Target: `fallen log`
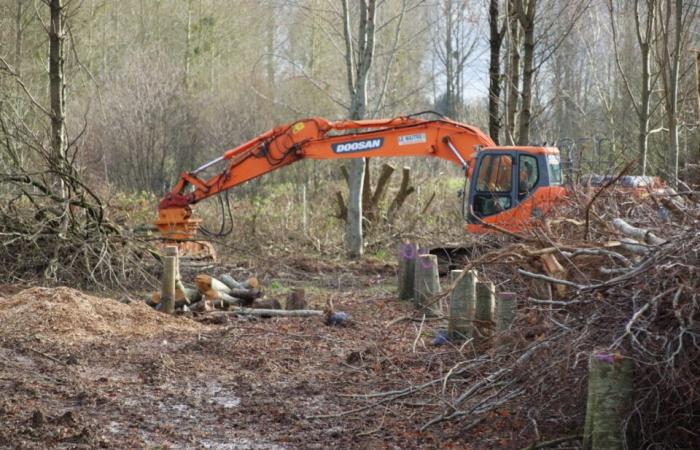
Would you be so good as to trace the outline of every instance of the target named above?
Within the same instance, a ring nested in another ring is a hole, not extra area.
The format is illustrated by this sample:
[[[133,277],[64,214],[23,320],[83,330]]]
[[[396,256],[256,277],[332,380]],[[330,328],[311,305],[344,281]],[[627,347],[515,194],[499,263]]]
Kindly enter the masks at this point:
[[[611,221],[611,223],[618,231],[627,236],[648,244],[655,245],[661,245],[666,243],[666,241],[656,236],[648,230],[635,227],[629,224],[624,220],[620,218],[616,218]]]
[[[219,280],[231,289],[243,289],[247,290],[251,289],[255,289],[259,287],[259,283],[256,277],[252,277],[247,280],[243,282],[238,282],[231,276],[227,274],[222,274],[224,275],[219,276]]]
[[[204,274],[200,274],[195,277],[195,283],[197,288],[200,292],[205,293],[210,290],[214,289],[214,290],[228,294],[231,292],[231,288],[219,280],[208,275]]]
[[[219,314],[236,315],[251,315],[285,317],[300,317],[321,316],[325,313],[321,310],[288,310],[266,309],[239,307],[231,307],[228,311],[219,313]]]
[[[258,289],[232,288],[221,281],[208,275],[201,274],[196,276],[195,282],[199,291],[211,298],[210,291],[216,291],[228,297],[236,298],[241,300],[239,304],[246,306],[252,304],[254,300],[262,296],[262,292]],[[254,283],[258,283],[256,279]],[[255,279],[250,279],[249,282]]]
[[[242,301],[225,293],[214,289],[210,289],[204,293],[205,299],[211,301],[211,303],[214,307],[223,308],[227,308],[233,306],[240,306]]]

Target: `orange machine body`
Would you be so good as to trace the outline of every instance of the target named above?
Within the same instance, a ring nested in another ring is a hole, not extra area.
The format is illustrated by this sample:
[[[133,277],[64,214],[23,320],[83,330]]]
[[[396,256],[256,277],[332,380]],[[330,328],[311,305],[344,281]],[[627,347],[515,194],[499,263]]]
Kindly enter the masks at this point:
[[[157,225],[164,239],[185,240],[193,238],[201,220],[193,217],[191,205],[225,191],[235,186],[302,159],[345,159],[365,157],[436,157],[450,161],[462,167],[466,177],[473,178],[474,172],[495,155],[501,155],[499,169],[480,181],[484,186],[509,184],[512,191],[517,183],[517,171],[523,160],[520,155],[528,155],[530,165],[540,174],[523,199],[512,193],[481,191],[475,194],[471,192],[476,185],[472,179],[467,211],[472,210],[472,202],[493,203],[487,196],[499,197],[501,211],[491,209],[486,213],[469,214],[467,230],[473,233],[490,231],[484,223],[497,225],[511,231],[517,231],[529,226],[533,219],[547,212],[564,194],[561,183],[546,176],[548,161],[558,161],[558,149],[549,147],[499,147],[486,135],[476,128],[446,119],[430,120],[413,117],[399,117],[391,119],[330,122],[322,118],[314,117],[276,127],[233,149],[227,151],[220,157],[191,172],[182,173],[176,186],[160,201]],[[206,169],[218,164],[226,165],[223,170],[207,178],[199,177]]]

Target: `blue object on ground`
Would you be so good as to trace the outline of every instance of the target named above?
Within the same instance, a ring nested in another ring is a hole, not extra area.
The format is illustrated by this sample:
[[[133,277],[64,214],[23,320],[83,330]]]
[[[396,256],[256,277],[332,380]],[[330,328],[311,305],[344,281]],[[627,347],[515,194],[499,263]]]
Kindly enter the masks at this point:
[[[331,314],[328,320],[328,325],[332,326],[336,326],[345,325],[349,318],[348,314],[344,312],[336,312],[332,314]]]
[[[448,335],[447,330],[438,330],[438,331],[433,341],[432,340],[432,345],[439,346],[439,345],[443,345],[448,343]]]

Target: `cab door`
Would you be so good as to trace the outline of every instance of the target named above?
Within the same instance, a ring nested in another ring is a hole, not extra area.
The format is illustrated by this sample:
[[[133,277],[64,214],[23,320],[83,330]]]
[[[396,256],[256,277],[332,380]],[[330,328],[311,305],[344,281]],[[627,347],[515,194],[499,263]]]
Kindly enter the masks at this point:
[[[484,151],[478,155],[475,168],[470,185],[468,200],[467,219],[469,223],[478,223],[509,210],[515,206],[517,201],[517,196],[514,196],[516,179],[515,175],[517,162],[515,153],[507,151]]]

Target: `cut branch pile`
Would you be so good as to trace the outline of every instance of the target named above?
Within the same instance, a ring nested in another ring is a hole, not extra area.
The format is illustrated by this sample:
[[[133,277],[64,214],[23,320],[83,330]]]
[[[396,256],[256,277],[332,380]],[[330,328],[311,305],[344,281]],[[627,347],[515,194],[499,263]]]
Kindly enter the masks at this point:
[[[518,293],[518,312],[514,326],[484,343],[470,343],[460,347],[458,362],[437,379],[412,389],[371,394],[372,405],[406,401],[405,396],[422,396],[421,401],[438,397],[445,406],[425,422],[425,427],[447,420],[466,419],[465,429],[473,428],[497,411],[511,415],[514,422],[526,424],[522,432],[540,439],[582,434],[586,400],[587,357],[595,348],[634,361],[634,404],[625,419],[628,448],[698,448],[700,441],[697,425],[700,421],[700,205],[693,196],[667,192],[644,192],[644,196],[607,187],[607,192],[578,193],[557,217],[528,234],[512,234],[504,248],[491,248],[471,260],[464,270],[476,269],[503,289]],[[578,220],[589,214],[589,221]]]
[[[244,281],[238,281],[228,274],[223,274],[215,278],[206,274],[198,274],[194,280],[194,287],[188,286],[183,283],[178,272],[175,283],[175,310],[183,312],[191,311],[198,312],[208,312],[214,310],[222,310],[209,315],[206,319],[224,320],[228,314],[241,315],[254,315],[264,317],[282,316],[287,317],[299,317],[322,316],[324,311],[303,309],[298,307],[298,292],[290,293],[297,303],[287,301],[287,310],[283,310],[280,302],[275,299],[265,299],[257,279],[252,277]],[[158,309],[162,308],[160,292],[154,292],[148,305]]]

